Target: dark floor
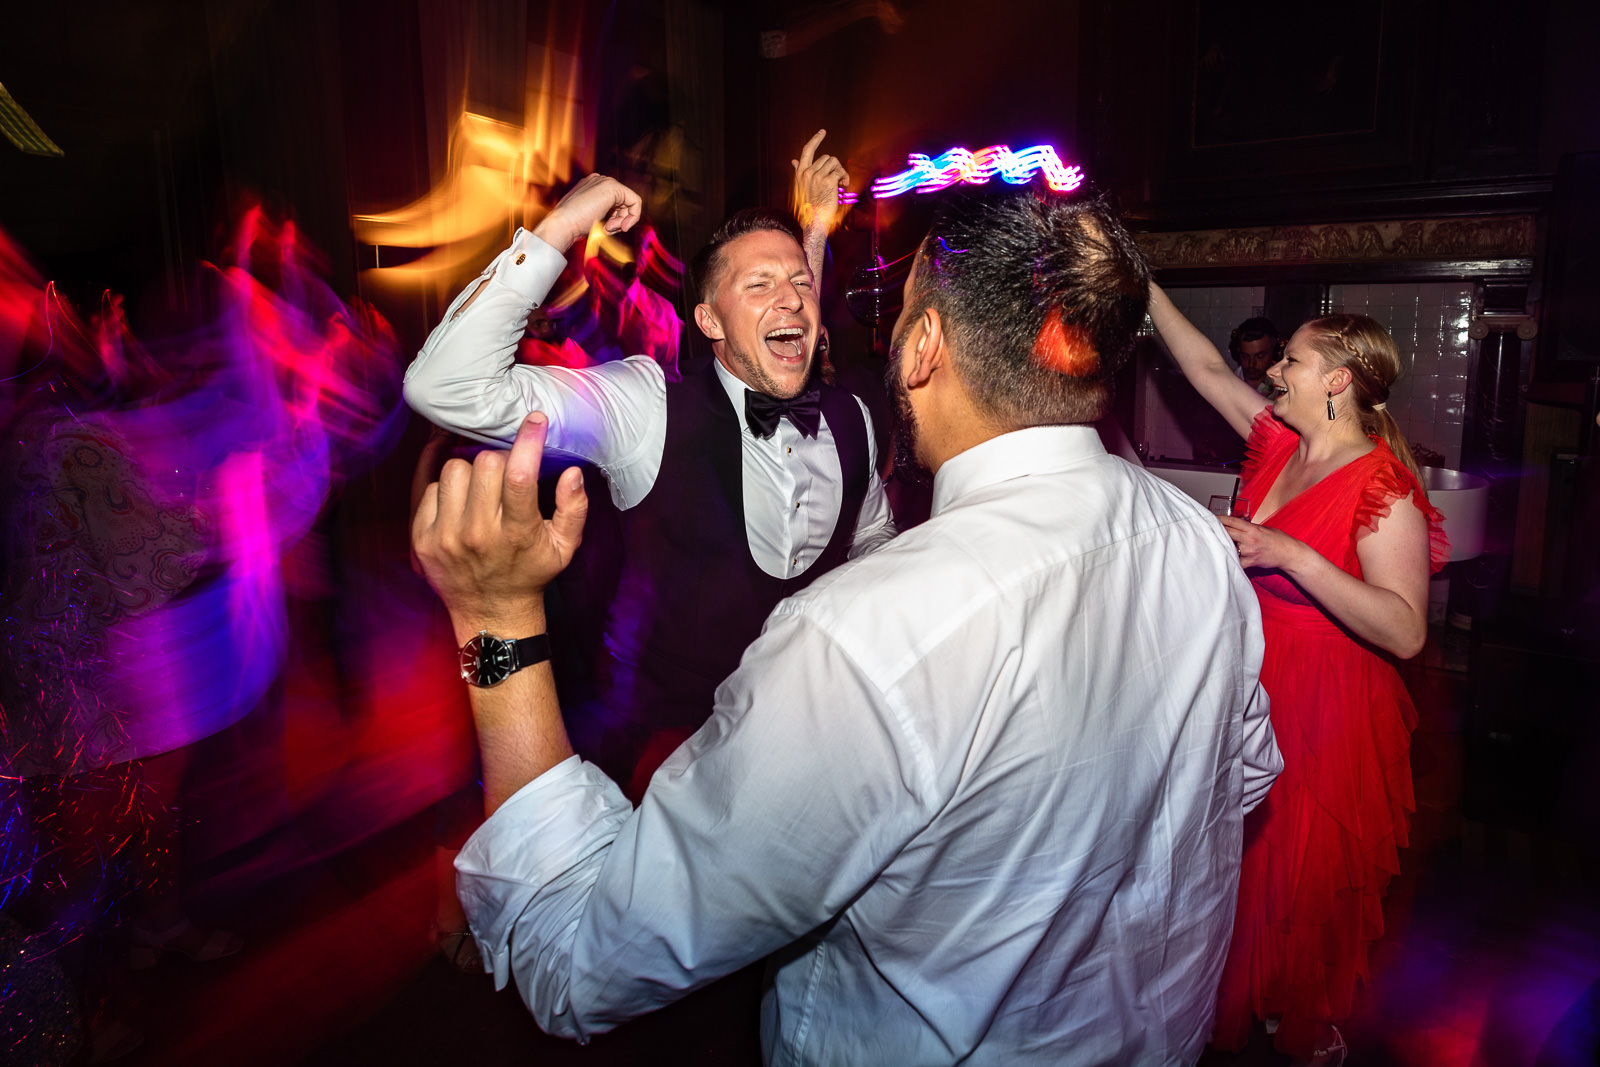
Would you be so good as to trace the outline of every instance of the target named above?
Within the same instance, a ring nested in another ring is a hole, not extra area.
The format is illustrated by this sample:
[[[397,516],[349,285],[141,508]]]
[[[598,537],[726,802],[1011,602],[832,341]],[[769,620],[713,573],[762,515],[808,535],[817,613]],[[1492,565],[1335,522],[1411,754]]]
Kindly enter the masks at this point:
[[[1536,621],[1508,621],[1475,636],[1440,627],[1406,674],[1421,713],[1413,751],[1418,806],[1410,845],[1386,906],[1387,934],[1373,952],[1373,975],[1345,1032],[1355,1065],[1594,1065],[1600,1048],[1600,817],[1600,665],[1593,653]],[[247,935],[246,952],[217,963],[169,965],[144,974],[130,1015],[147,1037],[144,1047],[122,1061],[131,1067],[208,1065],[515,1064],[758,1063],[753,990],[736,981],[694,1004],[631,1024],[585,1048],[543,1036],[512,991],[496,994],[488,977],[460,974],[432,951],[428,928],[434,907],[433,821],[425,810],[365,839],[327,841],[328,812],[352,801],[335,789],[277,834],[213,861],[195,896],[196,910]],[[1287,1064],[1260,1032],[1255,1043],[1238,1056],[1207,1055],[1207,1065]]]

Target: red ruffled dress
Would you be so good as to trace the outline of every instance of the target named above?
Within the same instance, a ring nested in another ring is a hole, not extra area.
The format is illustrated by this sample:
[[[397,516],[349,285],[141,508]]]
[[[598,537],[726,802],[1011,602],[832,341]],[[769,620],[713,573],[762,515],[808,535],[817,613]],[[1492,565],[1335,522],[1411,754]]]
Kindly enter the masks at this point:
[[[1398,866],[1397,849],[1406,845],[1408,817],[1414,808],[1408,749],[1416,710],[1394,667],[1383,655],[1348,635],[1286,577],[1273,572],[1252,578],[1261,606],[1266,645],[1261,681],[1271,700],[1271,719],[1285,767],[1264,801],[1248,818],[1237,915],[1221,983],[1214,1045],[1235,1050],[1247,1043],[1254,1017],[1281,1016],[1277,1047],[1294,1055],[1309,1055],[1317,1041],[1319,1024],[1349,1017],[1356,982],[1367,978],[1369,944],[1383,932],[1381,899]],[[1439,512],[1429,504],[1412,473],[1381,441],[1372,452],[1340,468],[1289,501],[1263,523],[1307,543],[1356,578],[1363,576],[1355,545],[1407,494],[1428,519],[1430,571],[1437,571],[1450,555]],[[1242,495],[1258,507],[1300,441],[1298,436],[1264,410],[1253,423],[1242,475]]]

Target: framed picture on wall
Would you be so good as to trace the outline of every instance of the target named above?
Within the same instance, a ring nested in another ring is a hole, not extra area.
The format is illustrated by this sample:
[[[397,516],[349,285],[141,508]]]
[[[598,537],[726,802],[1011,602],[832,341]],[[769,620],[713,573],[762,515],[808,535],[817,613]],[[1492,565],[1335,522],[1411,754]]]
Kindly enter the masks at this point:
[[[1237,147],[1332,137],[1369,136],[1377,132],[1384,30],[1383,0],[1344,0],[1336,19],[1314,6],[1199,0],[1196,5],[1191,101],[1190,148]]]
[[[1393,0],[1345,0],[1335,13],[1323,6],[1283,4],[1280,0],[1190,0],[1190,32],[1184,46],[1182,102],[1175,117],[1171,171],[1179,183],[1207,192],[1211,186],[1272,185],[1274,179],[1318,173],[1389,172],[1398,180],[1414,169],[1416,24],[1410,6]]]

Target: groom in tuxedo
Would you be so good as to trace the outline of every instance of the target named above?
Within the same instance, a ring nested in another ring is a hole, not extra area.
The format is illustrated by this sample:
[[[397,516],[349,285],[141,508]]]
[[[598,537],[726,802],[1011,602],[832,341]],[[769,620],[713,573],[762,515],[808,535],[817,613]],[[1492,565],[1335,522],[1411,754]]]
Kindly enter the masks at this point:
[[[549,418],[548,449],[598,466],[625,523],[623,570],[606,628],[609,680],[600,710],[606,722],[589,754],[636,798],[657,764],[706,719],[717,684],[734,669],[773,606],[840,563],[888,542],[896,533],[880,478],[869,414],[856,396],[817,380],[816,365],[821,326],[814,273],[792,222],[768,210],[743,211],[726,220],[693,262],[694,323],[710,342],[713,358],[671,383],[659,363],[643,355],[583,369],[519,365],[513,357],[529,315],[547,295],[565,266],[564,253],[598,224],[611,234],[630,229],[639,218],[639,196],[612,178],[592,174],[572,189],[532,232],[519,230],[512,242],[453,303],[406,373],[405,396],[413,408],[436,424],[488,444],[509,445],[526,413],[538,409]],[[820,133],[796,161],[797,184],[830,205],[847,175],[834,156],[815,155]],[[832,209],[825,206],[811,217],[811,232],[826,229]]]

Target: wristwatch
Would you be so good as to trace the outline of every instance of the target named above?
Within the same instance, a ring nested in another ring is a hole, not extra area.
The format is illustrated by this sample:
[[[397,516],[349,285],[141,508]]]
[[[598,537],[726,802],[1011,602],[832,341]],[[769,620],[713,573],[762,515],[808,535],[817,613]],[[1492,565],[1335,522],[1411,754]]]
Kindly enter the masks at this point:
[[[551,656],[548,635],[543,633],[511,641],[481,631],[459,650],[459,662],[461,677],[470,685],[481,688],[489,688],[497,685],[522,668],[548,660]]]

